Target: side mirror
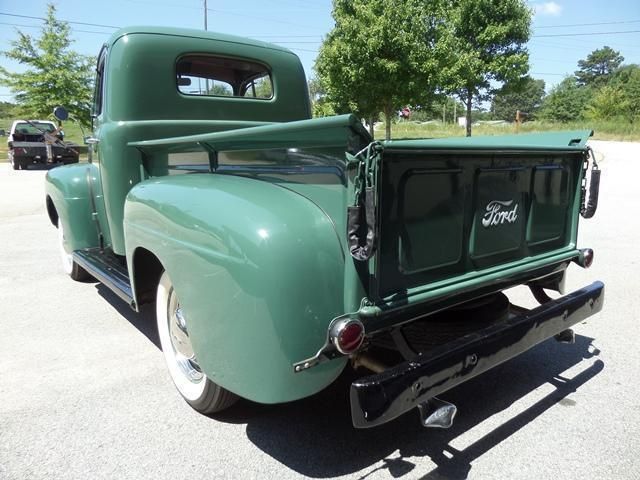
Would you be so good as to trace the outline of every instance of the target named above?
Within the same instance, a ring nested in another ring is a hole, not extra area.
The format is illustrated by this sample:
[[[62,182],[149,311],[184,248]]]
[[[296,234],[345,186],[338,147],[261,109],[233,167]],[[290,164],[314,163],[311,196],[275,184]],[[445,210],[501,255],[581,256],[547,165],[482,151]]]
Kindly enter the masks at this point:
[[[53,110],[53,114],[57,120],[62,121],[60,122],[65,121],[68,119],[69,115],[67,110],[62,106],[56,106]]]

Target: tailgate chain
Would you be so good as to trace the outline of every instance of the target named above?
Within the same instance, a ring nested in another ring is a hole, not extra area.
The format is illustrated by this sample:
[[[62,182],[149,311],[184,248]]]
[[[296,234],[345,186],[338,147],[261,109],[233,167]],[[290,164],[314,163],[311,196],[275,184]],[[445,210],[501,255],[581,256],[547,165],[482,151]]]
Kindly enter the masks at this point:
[[[376,184],[377,162],[379,155],[383,148],[379,142],[372,142],[354,156],[349,156],[349,160],[358,162],[357,172],[354,181],[354,204],[347,209],[347,233],[349,250],[352,257],[357,260],[364,261],[369,260],[375,251],[376,201]]]
[[[585,155],[583,163],[583,174],[581,183],[580,212],[581,216],[586,219],[593,217],[597,209],[600,179],[601,172],[597,163],[595,155],[592,148],[588,146],[588,153]],[[589,185],[589,197],[587,201],[587,173],[589,166],[589,158],[591,158],[593,163]]]

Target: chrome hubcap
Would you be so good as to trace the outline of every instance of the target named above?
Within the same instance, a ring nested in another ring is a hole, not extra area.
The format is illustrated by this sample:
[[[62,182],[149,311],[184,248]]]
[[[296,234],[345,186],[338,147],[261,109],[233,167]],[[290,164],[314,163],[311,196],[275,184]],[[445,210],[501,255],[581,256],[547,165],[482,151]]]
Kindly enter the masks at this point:
[[[197,383],[201,382],[204,376],[196,360],[192,345],[189,337],[187,325],[182,309],[177,301],[174,290],[172,291],[170,297],[168,306],[169,310],[168,320],[169,324],[169,334],[173,350],[176,363],[184,376],[193,383]]]
[[[186,322],[181,308],[178,306],[174,313],[172,321],[170,321],[170,332],[172,344],[176,352],[188,359],[192,359],[194,355],[193,351],[187,330]]]

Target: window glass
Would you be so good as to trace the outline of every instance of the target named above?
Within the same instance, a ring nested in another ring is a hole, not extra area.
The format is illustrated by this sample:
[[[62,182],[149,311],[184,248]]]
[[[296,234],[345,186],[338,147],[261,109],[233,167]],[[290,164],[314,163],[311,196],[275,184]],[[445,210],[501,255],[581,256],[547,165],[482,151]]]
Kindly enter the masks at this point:
[[[36,122],[38,121],[29,123],[21,122],[15,125],[15,132],[28,135],[34,135],[41,134],[43,131],[48,132],[52,132],[57,129],[52,123]]]
[[[99,55],[98,60],[96,71],[96,76],[95,80],[93,101],[92,110],[92,116],[96,116],[100,114],[102,110],[103,90],[104,71],[106,54],[106,47],[103,47]]]
[[[188,55],[179,59],[176,68],[176,77],[177,87],[180,92],[187,95],[221,96],[268,99],[272,98],[273,91],[270,73],[267,67],[261,64],[244,60],[202,55]]]

